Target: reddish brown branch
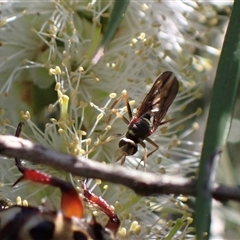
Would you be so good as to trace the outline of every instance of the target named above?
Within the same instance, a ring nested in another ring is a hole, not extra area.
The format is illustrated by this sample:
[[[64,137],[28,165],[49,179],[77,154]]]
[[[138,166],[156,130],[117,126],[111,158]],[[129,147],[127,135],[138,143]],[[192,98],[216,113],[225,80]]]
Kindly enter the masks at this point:
[[[37,164],[43,164],[58,169],[66,171],[78,176],[100,179],[110,182],[123,185],[130,188],[138,194],[148,196],[146,195],[161,194],[180,194],[192,196],[195,196],[196,192],[195,187],[195,181],[185,178],[170,177],[166,175],[160,176],[155,174],[142,172],[137,170],[126,168],[117,164],[102,164],[93,160],[82,157],[76,157],[61,153],[55,151],[33,143],[28,140],[11,136],[6,136],[0,135],[0,154],[12,158],[16,157],[18,158],[27,160]],[[240,201],[240,188],[236,187],[216,186],[212,190],[212,196],[216,199],[222,201],[231,200]]]

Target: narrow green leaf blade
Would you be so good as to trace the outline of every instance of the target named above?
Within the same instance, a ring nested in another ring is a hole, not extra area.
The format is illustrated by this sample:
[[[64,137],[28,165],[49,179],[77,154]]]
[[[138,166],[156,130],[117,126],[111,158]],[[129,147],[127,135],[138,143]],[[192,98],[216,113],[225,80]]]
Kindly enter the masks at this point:
[[[208,232],[210,224],[211,202],[211,195],[210,190],[206,186],[206,178],[210,178],[206,175],[209,165],[209,161],[211,157],[216,150],[224,147],[226,143],[228,135],[235,103],[239,83],[240,73],[240,1],[236,0],[234,3],[233,8],[223,46],[215,79],[207,124],[204,139],[204,143],[201,156],[197,186],[197,196],[196,203],[195,220],[197,235],[197,239],[201,240],[204,239],[204,232]],[[209,239],[209,235],[205,238]]]

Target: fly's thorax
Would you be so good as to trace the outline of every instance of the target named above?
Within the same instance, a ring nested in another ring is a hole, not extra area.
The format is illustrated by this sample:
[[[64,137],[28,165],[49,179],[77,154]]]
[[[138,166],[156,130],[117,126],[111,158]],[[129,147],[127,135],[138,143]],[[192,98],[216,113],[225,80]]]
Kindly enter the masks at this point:
[[[126,134],[126,138],[128,138],[132,140],[136,143],[138,143],[145,139],[151,134],[151,130],[152,124],[149,117],[149,114],[146,114],[146,117],[144,116],[140,118],[133,118],[129,125],[128,130],[128,131]]]

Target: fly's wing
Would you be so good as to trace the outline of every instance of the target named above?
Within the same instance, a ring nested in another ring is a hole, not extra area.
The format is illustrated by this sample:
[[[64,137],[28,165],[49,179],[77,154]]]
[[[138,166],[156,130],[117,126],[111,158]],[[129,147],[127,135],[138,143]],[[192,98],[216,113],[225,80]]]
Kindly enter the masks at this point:
[[[160,124],[162,120],[166,114],[168,109],[172,103],[176,96],[178,92],[179,84],[177,79],[173,73],[169,71],[166,71],[159,76],[146,96],[138,110],[134,116],[139,118],[143,116],[147,113],[150,114],[152,121],[152,131],[150,132],[154,132]]]

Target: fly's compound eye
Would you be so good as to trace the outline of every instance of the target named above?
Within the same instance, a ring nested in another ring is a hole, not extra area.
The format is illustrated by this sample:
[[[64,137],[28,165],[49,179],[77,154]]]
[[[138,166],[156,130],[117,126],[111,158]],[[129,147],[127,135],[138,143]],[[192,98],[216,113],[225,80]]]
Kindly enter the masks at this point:
[[[127,138],[122,138],[121,140],[120,138],[119,144],[119,148],[120,148],[122,152],[126,153],[126,155],[133,155],[137,152],[138,148],[136,143],[133,141]]]

